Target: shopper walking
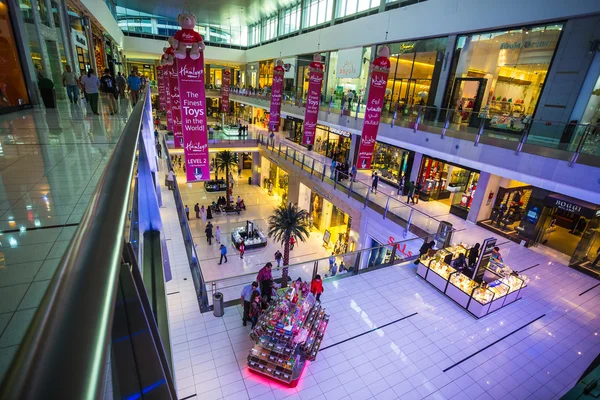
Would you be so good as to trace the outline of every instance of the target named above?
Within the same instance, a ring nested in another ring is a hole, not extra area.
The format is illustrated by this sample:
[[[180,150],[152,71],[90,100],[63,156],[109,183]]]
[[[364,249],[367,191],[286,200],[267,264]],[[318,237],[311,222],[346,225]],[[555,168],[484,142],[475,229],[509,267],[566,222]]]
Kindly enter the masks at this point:
[[[189,217],[189,208],[186,204],[185,207],[185,212],[188,222],[190,218]]]
[[[258,283],[255,281],[250,284],[244,287],[241,293],[241,304],[243,308],[243,315],[242,319],[243,323],[243,327],[247,325],[247,321],[251,320],[249,315],[251,302],[251,297],[253,292],[256,291],[260,292],[258,287]]]
[[[329,269],[331,270],[333,266],[333,265],[336,261],[336,258],[334,253],[332,252],[330,257],[329,258]]]
[[[354,182],[356,178],[357,170],[356,166],[354,163],[351,168],[350,174],[351,178],[351,181]]]
[[[413,197],[415,201],[416,204],[418,204],[418,202],[420,194],[422,187],[421,183],[417,182],[414,186],[414,192]]]
[[[207,219],[207,213],[205,208],[204,205],[203,205],[200,210],[200,213],[202,220],[203,223],[206,223]]]
[[[217,226],[215,232],[215,238],[217,242],[217,243],[221,243],[221,231],[219,226]]]
[[[414,262],[415,265],[417,265],[422,257],[431,249],[435,246],[435,241],[433,241],[427,242],[425,239],[424,242],[419,250],[419,256]]]
[[[272,285],[273,280],[272,275],[272,265],[269,261],[264,267],[259,270],[256,281],[259,283],[262,295],[265,296],[267,301],[271,301]]]
[[[415,204],[414,197],[415,188],[415,184],[414,181],[410,181],[407,185],[407,202],[406,202],[408,205],[411,200],[413,204]]]
[[[62,75],[63,86],[65,86],[69,100],[71,104],[77,104],[79,99],[79,92],[77,80],[75,73],[72,70],[70,65],[66,65],[65,70]]]
[[[223,262],[223,259],[225,260],[224,262],[227,263],[227,249],[225,245],[221,244],[220,247],[220,260],[219,264],[220,266]]]
[[[139,92],[141,88],[141,81],[139,77],[137,75],[135,70],[132,70],[127,80],[127,83],[129,87],[131,97],[132,105],[136,104],[139,98]]]
[[[243,240],[242,240],[239,247],[240,257],[240,259],[244,259],[243,258],[245,251],[245,245]]]
[[[279,250],[277,250],[274,255],[274,257],[277,263],[277,267],[279,268],[281,266],[282,254]]]
[[[116,80],[119,96],[122,100],[125,96],[125,88],[127,84],[127,82],[125,78],[121,73],[122,72],[118,72],[118,74],[116,78]]]
[[[311,283],[311,289],[310,289],[312,294],[315,295],[316,300],[320,302],[320,297],[321,295],[324,291],[322,280],[320,275],[318,274],[317,274]]]
[[[104,70],[104,74],[100,80],[101,84],[101,90],[103,94],[103,100],[107,106],[109,115],[114,115],[117,111],[117,106],[115,97],[116,95],[116,83],[114,77],[111,75],[109,67]]]
[[[199,219],[200,217],[200,208],[199,203],[196,203],[194,207],[194,210],[196,214],[196,219]]]
[[[159,159],[162,158],[162,147],[160,143],[158,141],[156,144],[156,148],[157,156]]]
[[[87,100],[91,110],[95,115],[99,115],[98,110],[98,90],[100,86],[100,82],[95,73],[93,69],[89,69],[87,75],[81,78],[82,85],[83,85]]]
[[[213,231],[212,224],[209,222],[206,227],[205,229],[205,233],[207,238],[207,241],[209,245],[212,245]]]
[[[174,185],[175,175],[173,170],[171,169],[168,174],[167,179],[168,189],[170,190],[174,190]]]
[[[261,296],[260,291],[256,290],[252,292],[251,301],[251,305],[250,314],[252,323],[251,328],[254,329],[260,316],[262,312]]]
[[[375,172],[372,177],[372,183],[371,192],[375,194],[377,194],[377,188],[379,179],[379,175]]]

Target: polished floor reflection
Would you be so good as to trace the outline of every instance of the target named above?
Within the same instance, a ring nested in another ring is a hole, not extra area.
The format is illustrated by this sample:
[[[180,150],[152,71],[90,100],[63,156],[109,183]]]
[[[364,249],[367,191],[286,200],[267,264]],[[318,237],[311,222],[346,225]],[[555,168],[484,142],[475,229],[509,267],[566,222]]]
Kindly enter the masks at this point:
[[[122,102],[118,115],[108,116],[100,105],[101,116],[94,116],[79,105],[72,105],[60,101],[58,109],[45,109],[41,108],[0,116],[0,379],[3,377],[20,343],[58,265],[88,205],[93,192],[116,143],[124,127],[131,108],[127,102]]]

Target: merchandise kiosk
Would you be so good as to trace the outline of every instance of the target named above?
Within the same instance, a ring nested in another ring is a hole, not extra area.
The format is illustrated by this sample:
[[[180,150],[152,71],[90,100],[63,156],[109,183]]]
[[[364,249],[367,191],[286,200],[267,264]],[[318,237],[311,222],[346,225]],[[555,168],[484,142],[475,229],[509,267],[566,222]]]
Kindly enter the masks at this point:
[[[329,317],[321,305],[309,291],[309,284],[297,282],[292,287],[280,289],[276,300],[260,317],[250,336],[256,343],[248,356],[248,367],[251,371],[267,377],[290,387],[295,387],[302,373],[306,360],[314,360],[319,350],[328,322]]]

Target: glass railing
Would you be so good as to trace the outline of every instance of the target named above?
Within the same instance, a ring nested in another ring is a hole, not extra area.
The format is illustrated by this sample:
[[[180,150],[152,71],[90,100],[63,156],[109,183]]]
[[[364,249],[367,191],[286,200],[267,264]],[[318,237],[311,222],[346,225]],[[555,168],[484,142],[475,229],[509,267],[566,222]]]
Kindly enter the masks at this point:
[[[315,259],[290,265],[286,267],[282,265],[278,267],[275,260],[264,261],[272,263],[272,277],[277,287],[281,285],[284,271],[287,267],[288,285],[299,279],[309,283],[318,273],[325,282],[341,279],[385,267],[396,265],[416,258],[419,253],[419,249],[427,237],[416,237],[410,239],[377,246],[352,252]],[[256,280],[258,271],[249,273],[222,278],[206,282],[206,291],[210,292],[209,302],[213,306],[213,295],[221,293],[225,302],[231,304],[240,301],[240,294],[243,288]]]
[[[89,204],[63,256],[0,387],[0,399],[49,399],[146,398],[176,399],[175,387],[171,371],[169,338],[161,337],[163,315],[157,308],[164,307],[165,296],[162,292],[163,303],[153,295],[161,292],[144,284],[148,271],[141,266],[152,264],[162,273],[162,258],[160,252],[160,231],[149,228],[142,232],[137,221],[151,212],[153,205],[144,197],[137,201],[137,183],[143,184],[145,188],[154,188],[153,163],[155,147],[147,149],[145,143],[153,142],[151,109],[148,105],[150,97],[149,91],[134,108],[94,191]],[[133,245],[134,238],[144,238],[144,252],[139,254]],[[155,196],[154,209],[159,210]]]
[[[491,114],[486,111],[474,112],[417,105],[394,103],[387,101],[384,105],[381,120],[382,125],[403,127],[461,139],[470,141],[477,145],[481,143],[514,150],[516,153],[523,152],[569,161],[571,165],[576,162],[594,166],[600,166],[600,126],[599,125],[545,121]],[[345,115],[358,121],[349,124],[355,129],[361,129],[364,115],[364,106],[361,99],[350,105],[322,97],[321,111],[330,114]],[[268,109],[270,104],[270,92],[266,90],[232,88],[231,93],[232,99],[253,104]],[[284,92],[282,106],[305,107],[301,93],[293,92]],[[207,96],[220,96],[220,91],[208,89]]]

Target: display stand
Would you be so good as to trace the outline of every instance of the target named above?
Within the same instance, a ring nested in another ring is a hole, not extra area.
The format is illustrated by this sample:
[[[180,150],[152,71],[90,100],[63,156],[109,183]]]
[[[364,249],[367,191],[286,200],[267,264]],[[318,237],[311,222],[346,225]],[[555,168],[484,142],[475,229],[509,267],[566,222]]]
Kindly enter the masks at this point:
[[[261,229],[254,227],[254,223],[251,221],[247,221],[246,226],[242,227],[238,227],[233,229],[231,235],[232,241],[235,247],[238,249],[243,239],[246,250],[263,247],[267,246],[267,236],[263,233]]]
[[[481,266],[481,274],[477,274],[482,278],[481,284],[450,266],[448,261],[454,258],[460,253],[466,253],[467,249],[462,245],[439,250],[433,254],[423,256],[417,267],[417,274],[437,289],[474,316],[480,318],[520,299],[521,295],[521,289],[527,286],[528,278],[523,275],[519,276],[506,265],[491,261],[488,268]]]
[[[224,179],[220,179],[216,180],[211,180],[204,182],[204,186],[206,191],[209,192],[226,191],[227,187],[226,182]]]
[[[295,387],[302,373],[306,360],[314,360],[320,347],[329,319],[321,305],[308,290],[308,284],[295,283],[292,287],[279,290],[277,299],[260,317],[250,336],[256,343],[247,358],[249,370],[275,380],[287,386]]]

